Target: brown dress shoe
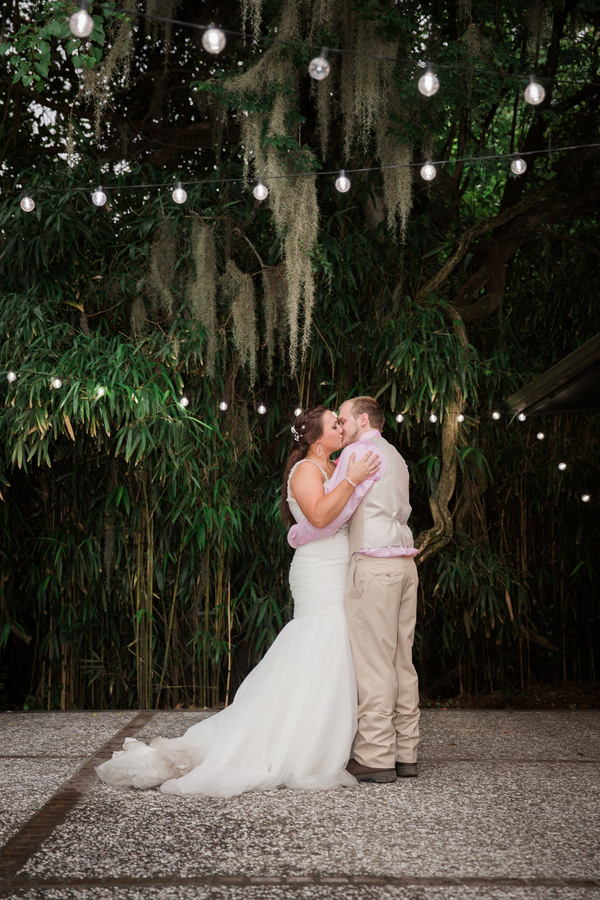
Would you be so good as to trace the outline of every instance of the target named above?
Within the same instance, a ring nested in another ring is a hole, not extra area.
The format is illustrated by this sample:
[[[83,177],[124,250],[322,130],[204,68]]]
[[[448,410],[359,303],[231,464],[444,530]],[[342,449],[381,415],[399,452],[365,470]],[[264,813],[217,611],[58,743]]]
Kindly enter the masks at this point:
[[[396,781],[396,774],[395,769],[381,769],[368,767],[361,764],[356,759],[351,759],[346,766],[346,770],[360,782],[388,783]]]
[[[408,763],[396,762],[395,767],[395,772],[398,777],[418,777],[418,770],[417,763]]]

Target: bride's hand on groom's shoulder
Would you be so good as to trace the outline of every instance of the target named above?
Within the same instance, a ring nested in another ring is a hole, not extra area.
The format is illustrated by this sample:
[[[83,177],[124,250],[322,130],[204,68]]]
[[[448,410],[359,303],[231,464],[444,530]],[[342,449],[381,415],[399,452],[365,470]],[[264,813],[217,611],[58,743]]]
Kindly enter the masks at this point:
[[[379,470],[381,463],[379,456],[372,451],[368,451],[359,460],[355,460],[355,452],[351,453],[348,463],[347,476],[350,480],[356,484],[360,484]]]

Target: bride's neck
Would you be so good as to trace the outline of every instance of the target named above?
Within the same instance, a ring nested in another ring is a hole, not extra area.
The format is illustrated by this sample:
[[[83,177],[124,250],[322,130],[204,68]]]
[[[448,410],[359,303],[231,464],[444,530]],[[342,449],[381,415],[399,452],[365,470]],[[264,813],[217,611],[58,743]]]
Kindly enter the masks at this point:
[[[329,465],[331,462],[330,458],[330,454],[324,454],[320,455],[313,453],[309,451],[306,455],[306,457],[314,460],[323,465]]]

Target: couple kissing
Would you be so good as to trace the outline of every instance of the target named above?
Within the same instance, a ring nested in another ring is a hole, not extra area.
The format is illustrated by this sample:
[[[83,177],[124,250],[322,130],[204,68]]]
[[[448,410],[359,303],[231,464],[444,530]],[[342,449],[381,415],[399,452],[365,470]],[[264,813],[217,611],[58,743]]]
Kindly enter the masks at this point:
[[[313,791],[356,786],[358,781],[385,783],[417,775],[417,746],[419,739],[418,679],[412,661],[418,582],[413,541],[407,522],[410,514],[408,469],[400,453],[381,436],[385,415],[375,399],[358,396],[343,403],[338,415],[321,405],[298,414],[291,429],[293,444],[284,470],[281,513],[289,527],[288,540],[295,551],[288,575],[295,613],[258,664],[243,681],[229,707],[194,724],[178,739],[155,738],[150,745],[131,739],[96,771],[102,780],[118,788],[159,788],[163,793],[223,797],[283,787]],[[342,450],[336,466],[330,456]]]

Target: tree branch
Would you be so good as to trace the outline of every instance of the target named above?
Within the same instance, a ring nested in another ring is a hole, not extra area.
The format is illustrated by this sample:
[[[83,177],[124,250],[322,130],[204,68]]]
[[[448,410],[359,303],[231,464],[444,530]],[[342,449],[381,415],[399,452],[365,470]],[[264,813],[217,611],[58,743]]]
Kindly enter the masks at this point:
[[[448,506],[455,490],[457,473],[457,461],[458,415],[463,411],[465,404],[462,397],[456,403],[449,406],[442,421],[442,464],[440,476],[436,489],[429,498],[430,507],[434,522],[433,527],[421,533],[415,541],[415,545],[420,551],[416,559],[420,566],[445,546],[451,539],[453,532],[453,518]]]
[[[472,241],[476,238],[506,224],[529,209],[554,190],[557,186],[558,177],[555,177],[545,185],[528,195],[515,205],[492,218],[476,224],[464,232],[454,253],[434,276],[420,288],[415,298],[417,302],[424,302],[430,294],[438,290],[447,280],[455,268],[465,256]]]
[[[530,229],[532,233],[537,233],[552,236],[564,242],[569,243],[580,248],[593,255],[600,256],[600,250],[597,248],[587,243],[560,232],[558,232],[549,227],[539,227]]]

